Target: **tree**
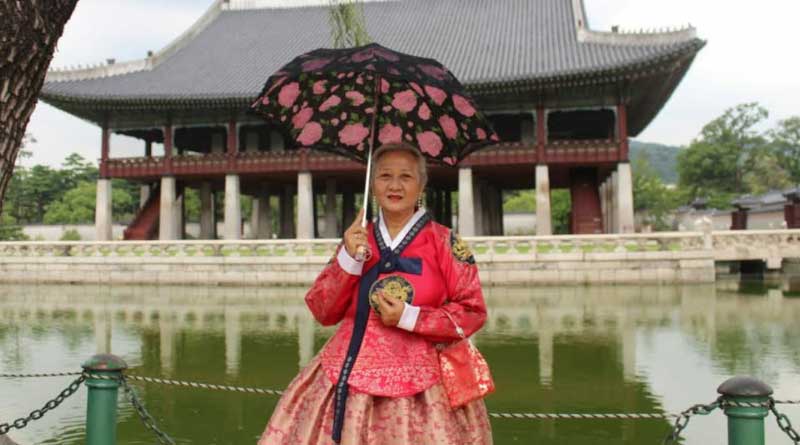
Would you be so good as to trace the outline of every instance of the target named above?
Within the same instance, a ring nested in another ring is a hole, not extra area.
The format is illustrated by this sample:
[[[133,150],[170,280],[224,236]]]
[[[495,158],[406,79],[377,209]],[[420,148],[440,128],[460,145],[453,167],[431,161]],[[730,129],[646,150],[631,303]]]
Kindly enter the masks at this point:
[[[371,40],[367,32],[364,17],[362,1],[357,0],[330,0],[329,21],[331,28],[332,41],[334,48],[342,48],[360,46],[370,43]]]
[[[777,128],[769,132],[771,140],[771,144],[779,162],[788,172],[792,182],[796,183],[800,183],[800,116],[794,116],[779,122]]]
[[[765,137],[757,131],[756,127],[768,117],[768,111],[756,103],[746,103],[726,110],[722,115],[704,126],[699,137],[678,155],[679,185],[688,191],[688,199],[717,193],[732,194],[740,194],[748,192],[749,188],[744,179],[747,172],[756,168],[761,151],[767,144]]]
[[[652,226],[656,230],[669,230],[668,216],[678,205],[678,200],[675,192],[667,188],[658,173],[649,162],[649,156],[643,154],[633,162],[633,185],[634,211],[644,216],[643,222]]]
[[[48,205],[43,220],[45,224],[80,224],[93,222],[96,204],[96,184],[91,182],[82,182],[72,189],[65,193],[61,199]],[[112,211],[114,215],[124,215],[129,213],[131,209],[138,205],[131,193],[122,187],[116,187],[112,186]]]
[[[0,83],[0,164],[0,213],[2,213],[2,203],[13,172],[13,168],[31,115],[41,89],[57,43],[63,32],[64,26],[73,13],[77,0],[2,0],[0,4]]]

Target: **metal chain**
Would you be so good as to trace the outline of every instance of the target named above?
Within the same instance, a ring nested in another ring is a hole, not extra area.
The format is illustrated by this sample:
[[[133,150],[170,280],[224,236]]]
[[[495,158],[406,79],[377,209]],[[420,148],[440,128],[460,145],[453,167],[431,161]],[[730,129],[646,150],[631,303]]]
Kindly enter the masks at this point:
[[[271,395],[282,395],[284,391],[278,390],[253,387],[248,387],[214,384],[165,379],[132,375],[127,375],[126,378],[133,380],[159,384],[196,388],[205,389],[227,391],[247,393]]]
[[[776,417],[777,424],[782,431],[788,435],[795,445],[800,444],[800,435],[793,427],[788,417],[784,413],[779,413],[775,407],[775,403],[778,402],[774,402],[770,405],[770,409]]]
[[[0,378],[35,378],[52,377],[73,376],[82,375],[82,372],[60,372],[58,373],[44,373],[22,374],[6,373],[0,374]]]
[[[531,419],[535,420],[542,419],[670,419],[679,416],[675,414],[643,413],[516,413],[490,412],[489,416],[494,418],[511,419]]]
[[[677,444],[680,438],[680,433],[685,429],[692,415],[707,415],[716,409],[720,407],[722,399],[718,398],[717,400],[707,405],[697,404],[682,412],[677,417],[674,424],[673,429],[663,442],[664,445]]]
[[[19,418],[12,422],[0,424],[0,437],[6,434],[12,429],[22,429],[26,427],[30,421],[40,419],[49,411],[57,407],[67,398],[76,392],[84,381],[85,377],[82,375],[71,383],[54,398],[48,401],[42,408],[33,410],[27,417]]]
[[[143,424],[156,435],[160,444],[165,445],[175,445],[175,441],[169,436],[158,428],[154,419],[145,408],[134,389],[129,385],[125,376],[122,376],[119,380],[125,391],[126,395],[138,414]]]
[[[776,404],[800,404],[800,400],[774,400],[773,402]]]

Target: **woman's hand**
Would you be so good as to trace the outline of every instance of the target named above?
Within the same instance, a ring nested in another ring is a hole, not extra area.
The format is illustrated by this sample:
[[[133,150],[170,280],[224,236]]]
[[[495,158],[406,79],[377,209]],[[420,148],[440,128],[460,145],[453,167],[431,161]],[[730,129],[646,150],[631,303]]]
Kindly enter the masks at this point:
[[[367,232],[365,228],[361,226],[361,221],[363,217],[364,208],[362,208],[349,228],[344,233],[343,238],[346,251],[351,257],[355,258],[359,246],[363,246],[368,249],[369,247],[368,243]]]
[[[379,313],[381,320],[385,326],[397,326],[405,308],[405,303],[392,297],[388,296],[381,292],[378,295]]]

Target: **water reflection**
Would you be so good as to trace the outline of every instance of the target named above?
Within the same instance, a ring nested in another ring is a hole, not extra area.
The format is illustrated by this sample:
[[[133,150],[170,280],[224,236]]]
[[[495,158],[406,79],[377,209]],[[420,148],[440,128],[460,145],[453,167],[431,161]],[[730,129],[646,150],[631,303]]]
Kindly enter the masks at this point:
[[[772,289],[735,282],[724,282],[717,285],[512,288],[486,288],[489,320],[475,340],[492,366],[498,390],[487,402],[491,411],[568,412],[678,412],[693,403],[713,401],[715,387],[730,374],[753,374],[770,383],[782,398],[799,398],[800,332],[800,303],[782,284]],[[73,369],[94,352],[113,352],[126,358],[136,374],[274,388],[283,388],[323,345],[333,329],[318,327],[305,307],[300,288],[204,288],[186,287],[0,286],[0,372],[32,372]],[[183,444],[253,444],[275,403],[275,398],[145,385],[139,391],[159,423]],[[659,443],[670,427],[666,421],[524,421],[500,420],[493,422],[496,442],[626,444]],[[22,443],[81,444],[85,394],[83,390],[54,413],[13,436]],[[0,380],[0,420],[15,417],[35,409],[69,382],[60,379],[32,380]],[[688,443],[722,442],[725,433],[723,416],[709,416],[694,422],[687,432]],[[120,415],[121,444],[152,443],[152,439],[127,406]],[[780,433],[769,422],[768,438]],[[791,417],[800,420],[800,411],[787,409]]]

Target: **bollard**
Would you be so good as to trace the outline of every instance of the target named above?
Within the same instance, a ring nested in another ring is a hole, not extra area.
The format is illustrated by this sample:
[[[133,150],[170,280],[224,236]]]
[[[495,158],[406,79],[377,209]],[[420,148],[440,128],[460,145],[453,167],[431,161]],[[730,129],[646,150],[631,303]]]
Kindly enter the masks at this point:
[[[773,392],[770,386],[755,378],[738,376],[729,379],[721,384],[717,390],[723,397],[725,401],[763,404],[763,406],[748,407],[744,406],[725,406],[724,411],[728,419],[728,445],[765,445],[765,438],[764,419],[769,413],[768,403]]]
[[[84,371],[91,374],[111,377],[114,379],[87,378],[85,384],[88,389],[88,396],[86,426],[86,445],[116,445],[117,406],[118,389],[120,385],[119,379],[128,365],[120,358],[110,354],[99,354],[92,357],[82,365]]]

